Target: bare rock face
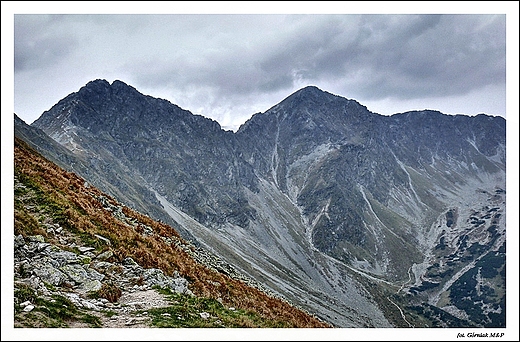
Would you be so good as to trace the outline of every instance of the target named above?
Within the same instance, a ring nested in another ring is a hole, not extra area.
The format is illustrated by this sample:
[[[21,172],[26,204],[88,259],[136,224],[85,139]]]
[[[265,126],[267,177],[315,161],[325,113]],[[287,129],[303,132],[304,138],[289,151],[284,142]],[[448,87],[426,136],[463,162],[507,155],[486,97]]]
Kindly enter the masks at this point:
[[[402,309],[436,326],[503,326],[505,322],[505,297],[500,289],[505,283],[505,119],[482,114],[477,116],[449,115],[427,110],[384,116],[372,112],[357,102],[325,92],[315,87],[304,87],[264,113],[255,114],[235,133],[223,130],[215,121],[190,113],[167,101],[143,95],[123,82],[96,80],[60,101],[30,126],[15,120],[16,131],[52,160],[56,160],[125,204],[170,224],[186,237],[221,257],[261,284],[337,326],[346,327],[381,327],[414,325],[400,315]],[[462,289],[471,293],[470,303],[462,299]],[[487,301],[489,305],[478,310],[469,308]],[[497,284],[482,293],[483,284]],[[482,273],[478,268],[491,267],[491,271]]]
[[[14,255],[14,271],[15,291],[28,285],[32,288],[37,297],[48,298],[59,296],[67,298],[72,304],[78,308],[89,310],[101,318],[104,327],[124,327],[128,325],[139,327],[150,327],[149,320],[144,318],[142,322],[138,322],[127,313],[133,311],[170,305],[153,287],[157,286],[168,288],[177,293],[192,295],[189,289],[187,280],[177,274],[172,277],[164,275],[159,269],[144,269],[129,257],[123,264],[101,261],[95,256],[92,262],[84,263],[85,256],[64,250],[55,245],[45,243],[41,235],[29,236],[26,240],[20,235],[14,237],[15,242]],[[104,298],[94,298],[89,295],[101,289],[104,284],[111,284],[122,291],[122,296],[113,304]],[[31,312],[35,307],[34,303],[28,302],[18,303],[24,312]],[[143,276],[143,282],[142,286],[132,285],[132,280]],[[117,315],[109,319],[104,313],[109,312]],[[42,244],[49,248],[41,248]],[[86,247],[79,246],[79,250]]]

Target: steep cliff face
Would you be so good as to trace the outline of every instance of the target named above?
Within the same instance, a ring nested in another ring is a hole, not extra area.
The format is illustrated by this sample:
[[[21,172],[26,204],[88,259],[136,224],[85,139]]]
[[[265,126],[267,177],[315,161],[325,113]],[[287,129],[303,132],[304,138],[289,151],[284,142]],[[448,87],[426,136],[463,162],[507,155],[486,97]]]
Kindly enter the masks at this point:
[[[123,82],[95,80],[61,101],[32,124],[52,137],[74,155],[82,158],[101,183],[110,184],[105,189],[123,202],[170,221],[181,231],[271,289],[338,326],[347,327],[373,326],[452,325],[459,318],[476,325],[497,324],[497,317],[473,318],[459,298],[448,298],[449,290],[467,276],[481,285],[483,276],[469,272],[492,254],[499,259],[505,244],[505,121],[502,117],[447,115],[433,111],[410,112],[388,116],[373,113],[357,102],[325,92],[315,87],[304,87],[264,113],[256,114],[235,133],[222,130],[217,122],[190,113],[166,101],[143,95]],[[495,298],[487,314],[505,309],[500,304],[504,296],[498,288],[505,284],[505,276],[500,276],[505,260],[493,272]],[[424,307],[425,303],[455,318],[449,319]],[[406,321],[400,313],[402,309],[412,312]],[[390,300],[388,295],[409,293]],[[424,317],[411,323],[411,315]],[[132,194],[143,193],[143,202]]]
[[[308,328],[331,327],[324,322],[266,291],[258,282],[246,277],[225,261],[187,242],[171,227],[126,207],[75,174],[64,170],[39,154],[16,136],[14,143],[14,280],[14,317],[14,328],[184,328],[291,327]]]
[[[32,126],[42,128],[54,139],[78,154],[88,156],[93,167],[101,170],[108,169],[117,170],[119,178],[126,182],[127,177],[162,193],[190,215],[207,225],[216,225],[228,220],[238,225],[245,225],[254,212],[246,205],[238,183],[254,188],[256,180],[251,166],[237,158],[234,152],[235,140],[232,133],[223,131],[217,122],[190,113],[164,100],[146,96],[120,81],[116,81],[111,84],[103,80],[96,80],[89,83],[77,92],[68,96],[34,122]]]
[[[423,240],[427,229],[440,214],[452,205],[453,199],[446,197],[454,192],[462,195],[461,201],[472,201],[460,192],[479,183],[491,192],[505,185],[505,120],[484,115],[474,117],[445,115],[434,111],[411,112],[387,117],[372,113],[356,102],[323,92],[314,87],[307,87],[292,95],[265,113],[256,115],[239,130],[237,135],[243,146],[253,146],[244,155],[262,176],[290,198],[301,210],[307,224],[312,231],[312,243],[321,251],[349,263],[357,261],[372,272],[393,279],[405,278],[407,273],[405,265],[417,262],[423,257]],[[449,194],[434,194],[435,189]]]

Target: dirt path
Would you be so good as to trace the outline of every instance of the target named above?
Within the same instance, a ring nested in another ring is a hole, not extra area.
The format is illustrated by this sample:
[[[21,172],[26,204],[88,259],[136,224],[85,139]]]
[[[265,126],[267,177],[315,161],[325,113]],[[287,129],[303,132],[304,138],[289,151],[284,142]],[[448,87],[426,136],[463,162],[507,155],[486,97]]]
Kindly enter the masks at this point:
[[[140,314],[136,312],[153,308],[170,306],[171,304],[165,296],[154,290],[143,290],[145,291],[124,292],[117,303],[110,305],[108,309],[116,314],[109,318],[104,312],[96,311],[90,312],[100,318],[103,328],[151,328],[151,320],[146,313]],[[74,328],[84,328],[88,326],[80,322],[75,322],[69,327]]]

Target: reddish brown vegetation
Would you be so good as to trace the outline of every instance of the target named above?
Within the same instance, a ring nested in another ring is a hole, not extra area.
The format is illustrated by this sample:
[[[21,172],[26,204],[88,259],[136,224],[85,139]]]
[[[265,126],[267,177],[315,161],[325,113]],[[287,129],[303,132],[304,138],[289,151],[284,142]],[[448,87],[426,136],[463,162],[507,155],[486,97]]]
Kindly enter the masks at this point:
[[[172,227],[152,219],[127,207],[123,207],[123,212],[127,217],[135,219],[138,223],[152,228],[155,234],[148,236],[142,234],[138,228],[118,220],[108,211],[103,208],[98,196],[105,196],[114,205],[118,205],[114,199],[91,186],[85,187],[85,181],[75,174],[64,170],[44,158],[32,149],[24,142],[15,137],[15,175],[25,175],[35,182],[49,200],[59,206],[63,214],[61,224],[66,228],[94,241],[100,241],[95,237],[96,233],[112,241],[110,246],[104,245],[99,248],[112,250],[114,260],[121,261],[127,257],[131,257],[144,268],[159,268],[169,275],[177,271],[190,282],[190,288],[196,296],[220,299],[225,305],[255,312],[266,318],[284,322],[293,327],[330,327],[329,325],[279,299],[271,297],[257,289],[212,270],[197,262],[183,250],[172,244],[168,244],[160,237],[165,237],[185,243],[179,235]],[[23,227],[28,224],[27,219],[15,212],[15,233],[24,231]],[[40,230],[41,235],[46,235],[44,230]],[[54,238],[49,234],[48,239]]]

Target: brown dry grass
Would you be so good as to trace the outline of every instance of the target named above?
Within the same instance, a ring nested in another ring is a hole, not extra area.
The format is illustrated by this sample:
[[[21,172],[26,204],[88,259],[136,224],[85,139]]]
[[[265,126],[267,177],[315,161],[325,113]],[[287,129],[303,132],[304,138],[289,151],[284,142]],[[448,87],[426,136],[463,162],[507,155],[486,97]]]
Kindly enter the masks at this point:
[[[169,276],[177,271],[190,282],[190,288],[196,296],[219,299],[226,305],[254,312],[267,319],[285,322],[290,326],[303,328],[330,327],[329,325],[279,299],[271,297],[257,289],[208,268],[198,263],[189,255],[181,249],[172,244],[167,244],[160,236],[185,243],[177,232],[171,227],[124,206],[122,211],[127,217],[135,219],[139,224],[151,227],[156,234],[147,237],[141,233],[142,229],[138,229],[117,219],[108,211],[104,209],[97,197],[104,196],[114,205],[119,205],[114,199],[92,186],[85,187],[85,180],[75,174],[64,170],[45,159],[21,140],[15,137],[15,152],[14,157],[15,175],[27,177],[42,191],[47,201],[52,203],[61,210],[60,224],[68,230],[92,241],[100,241],[94,235],[100,235],[112,241],[110,247],[99,244],[98,248],[111,249],[117,262],[127,257],[131,257],[144,268],[159,268]],[[49,239],[53,239],[42,230],[37,228],[37,224],[21,211],[15,209],[15,233],[22,233],[28,225]]]

